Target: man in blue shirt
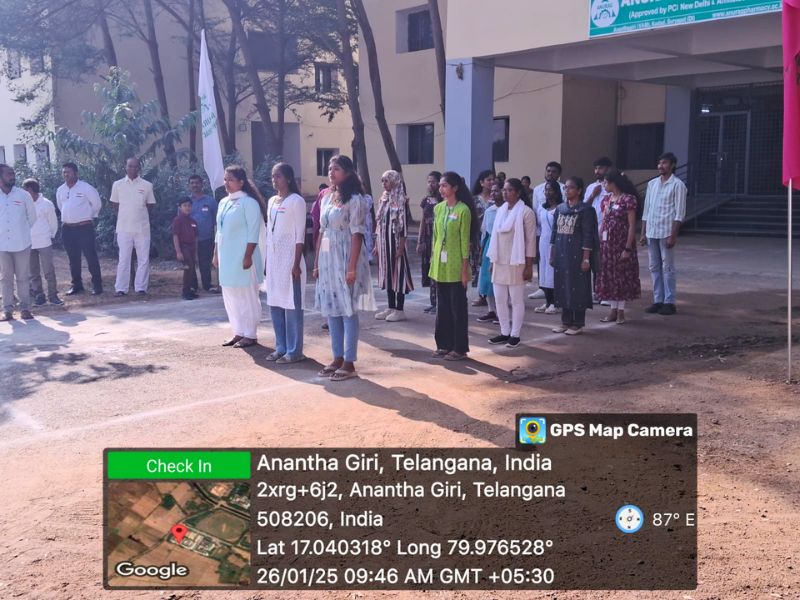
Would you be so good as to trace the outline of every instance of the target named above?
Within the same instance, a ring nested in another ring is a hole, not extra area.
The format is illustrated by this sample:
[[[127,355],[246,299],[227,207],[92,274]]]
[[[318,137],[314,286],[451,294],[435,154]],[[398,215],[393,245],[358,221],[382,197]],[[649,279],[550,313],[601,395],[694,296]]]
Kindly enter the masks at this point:
[[[217,201],[205,193],[203,179],[197,174],[190,176],[188,181],[192,202],[191,217],[197,222],[198,242],[198,262],[203,290],[218,294],[219,288],[212,287],[211,276],[211,263],[214,251],[215,229],[217,209]]]

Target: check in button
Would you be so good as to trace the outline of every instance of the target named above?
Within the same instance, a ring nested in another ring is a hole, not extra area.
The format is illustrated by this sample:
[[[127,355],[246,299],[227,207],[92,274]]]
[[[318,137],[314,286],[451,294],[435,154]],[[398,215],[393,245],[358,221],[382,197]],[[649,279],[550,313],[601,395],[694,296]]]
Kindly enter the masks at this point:
[[[251,472],[251,456],[249,451],[221,451],[208,450],[202,451],[188,450],[184,451],[178,450],[163,451],[159,450],[108,450],[106,461],[107,475],[108,479],[179,480],[249,479]]]

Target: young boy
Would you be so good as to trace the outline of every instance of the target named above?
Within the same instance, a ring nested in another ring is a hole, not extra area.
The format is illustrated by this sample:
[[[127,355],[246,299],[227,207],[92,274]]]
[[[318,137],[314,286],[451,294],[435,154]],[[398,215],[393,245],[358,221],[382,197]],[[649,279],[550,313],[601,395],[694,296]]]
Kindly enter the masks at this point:
[[[186,300],[192,300],[198,297],[196,292],[198,285],[196,269],[198,240],[197,223],[190,215],[193,201],[188,197],[183,197],[179,203],[179,213],[173,221],[171,227],[173,235],[173,239],[177,260],[184,263],[182,298]]]
[[[54,204],[40,193],[40,183],[33,178],[24,180],[22,188],[29,193],[33,200],[37,218],[31,229],[30,278],[30,291],[33,303],[40,306],[45,304],[47,300],[53,305],[61,305],[65,303],[58,297],[53,255],[52,241],[58,230],[58,222]],[[47,298],[45,297],[42,280],[42,270],[47,284]]]

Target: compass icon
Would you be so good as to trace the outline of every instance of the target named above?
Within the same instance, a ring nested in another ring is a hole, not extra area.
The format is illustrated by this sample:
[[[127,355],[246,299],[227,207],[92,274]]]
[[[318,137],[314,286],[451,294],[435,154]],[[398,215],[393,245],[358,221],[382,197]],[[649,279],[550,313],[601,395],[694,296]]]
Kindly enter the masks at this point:
[[[629,504],[621,507],[617,512],[615,518],[615,523],[619,530],[626,534],[636,533],[642,526],[644,522],[644,515],[641,509],[634,505]]]

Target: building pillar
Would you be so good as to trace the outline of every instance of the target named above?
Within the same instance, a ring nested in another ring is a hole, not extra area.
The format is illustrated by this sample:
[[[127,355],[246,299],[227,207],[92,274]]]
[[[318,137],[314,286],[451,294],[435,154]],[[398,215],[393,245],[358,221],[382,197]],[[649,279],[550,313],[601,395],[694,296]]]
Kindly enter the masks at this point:
[[[472,185],[479,172],[493,167],[492,156],[494,96],[494,65],[490,62],[467,58],[461,59],[448,59],[446,73],[445,170],[455,171],[464,177],[468,185]]]
[[[679,164],[682,165],[690,161],[689,149],[690,145],[690,132],[692,120],[692,89],[668,85],[666,92],[665,121],[664,138],[664,151],[672,152],[677,156]]]

